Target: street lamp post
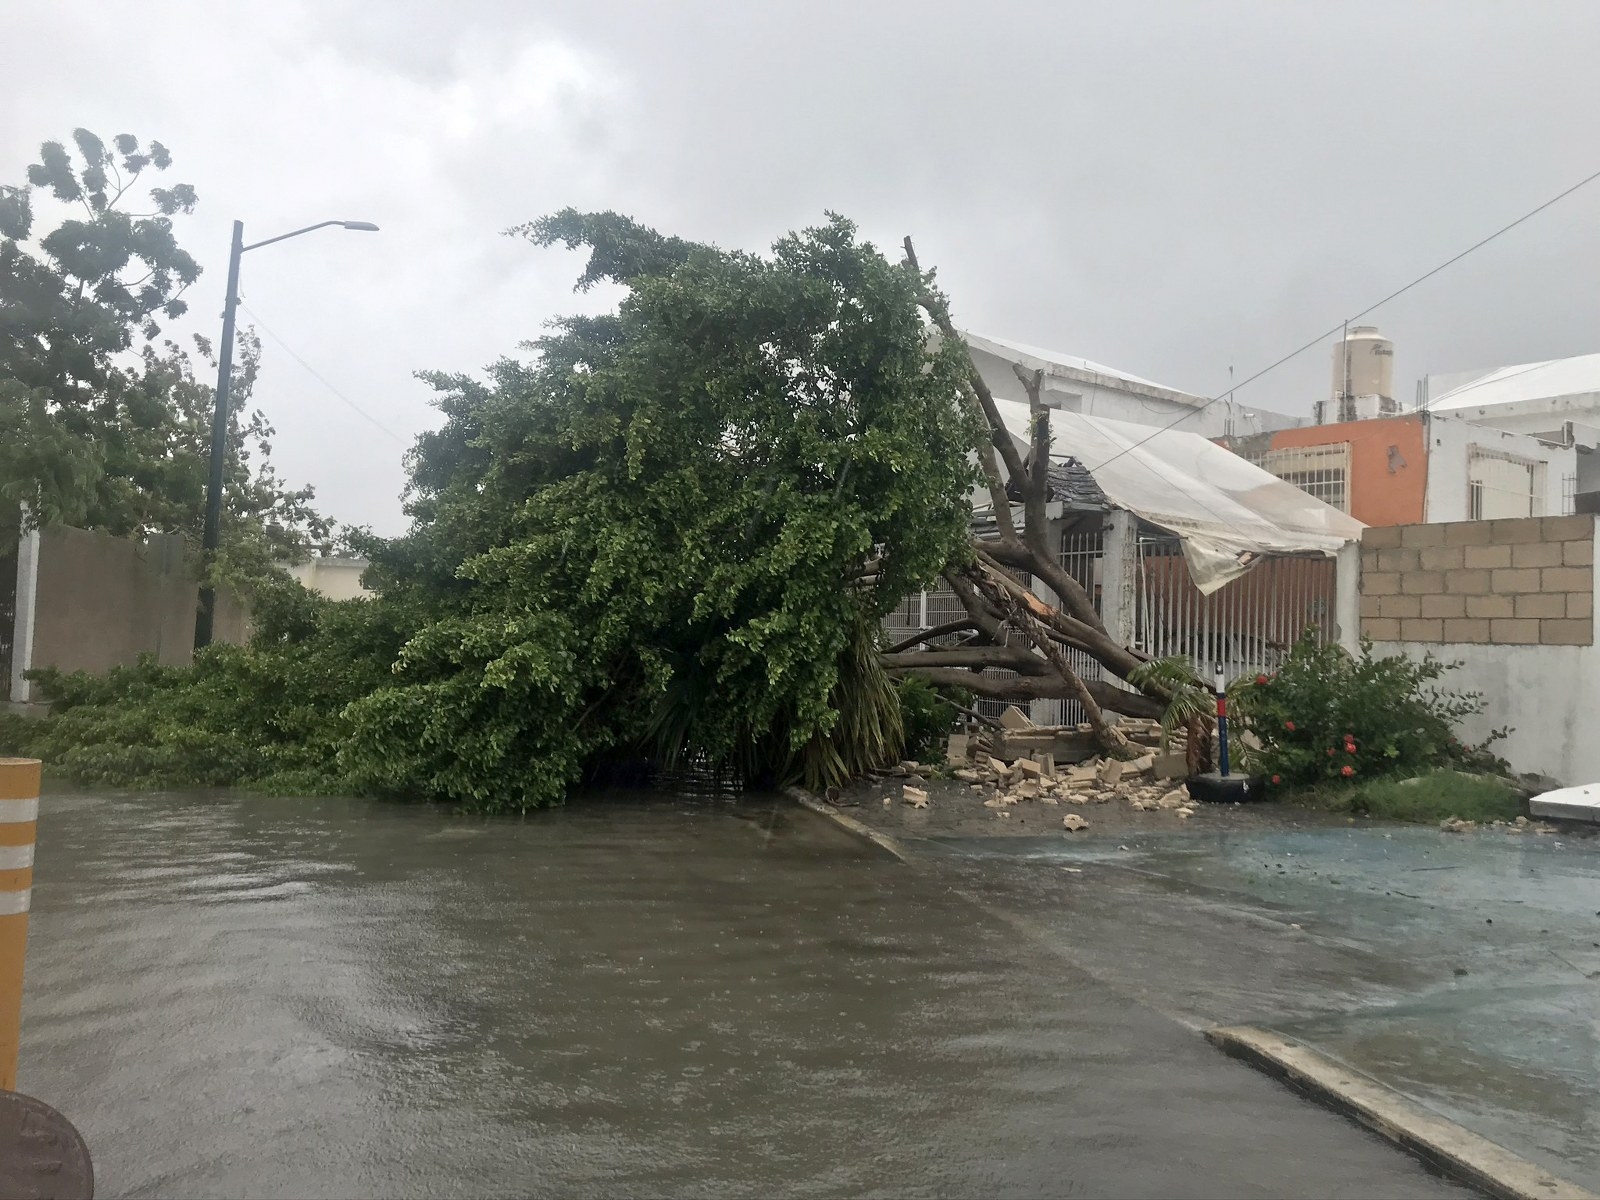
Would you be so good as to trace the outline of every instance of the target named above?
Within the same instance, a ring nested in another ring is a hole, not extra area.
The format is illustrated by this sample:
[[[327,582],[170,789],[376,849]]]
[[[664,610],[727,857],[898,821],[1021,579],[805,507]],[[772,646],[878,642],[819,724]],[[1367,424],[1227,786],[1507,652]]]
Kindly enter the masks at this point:
[[[228,274],[210,450],[209,476],[202,545],[202,552],[206,574],[200,590],[194,644],[197,650],[209,645],[213,637],[215,610],[215,592],[210,582],[210,572],[219,544],[231,378],[231,361],[235,331],[240,261],[244,252],[330,226],[339,226],[348,230],[377,232],[378,226],[369,222],[329,220],[248,245],[243,243],[243,223],[234,221]]]

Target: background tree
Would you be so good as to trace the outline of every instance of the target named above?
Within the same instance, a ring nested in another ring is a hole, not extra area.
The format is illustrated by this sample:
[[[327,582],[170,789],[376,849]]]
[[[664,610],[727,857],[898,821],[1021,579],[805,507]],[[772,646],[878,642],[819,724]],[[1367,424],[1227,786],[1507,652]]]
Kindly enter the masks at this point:
[[[74,523],[124,536],[183,531],[197,545],[202,521],[213,389],[196,380],[190,354],[161,335],[161,323],[185,314],[184,291],[199,277],[200,267],[178,243],[173,218],[191,213],[198,199],[188,183],[145,188],[141,184],[172,166],[167,147],[122,133],[110,145],[83,128],[72,136],[76,155],[60,142],[45,142],[23,185],[0,186],[0,501],[28,503],[34,521]],[[259,341],[244,334],[234,377],[236,404],[229,445],[223,550],[233,565],[258,564],[327,539],[327,524],[309,507],[310,489],[288,489],[270,467],[270,425],[247,402],[261,363]],[[36,197],[65,206],[68,216],[36,238]],[[210,345],[196,338],[198,354],[209,362]]]

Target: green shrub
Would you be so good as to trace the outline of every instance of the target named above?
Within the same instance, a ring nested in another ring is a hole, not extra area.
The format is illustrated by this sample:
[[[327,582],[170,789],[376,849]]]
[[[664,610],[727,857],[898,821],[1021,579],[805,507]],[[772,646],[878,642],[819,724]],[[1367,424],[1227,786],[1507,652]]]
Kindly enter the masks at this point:
[[[1350,797],[1350,811],[1397,820],[1432,823],[1455,817],[1483,822],[1514,819],[1523,812],[1523,803],[1519,795],[1504,781],[1491,777],[1445,769],[1435,771],[1410,779],[1376,779],[1354,789]]]
[[[905,733],[905,752],[908,757],[924,762],[943,762],[943,750],[946,739],[955,729],[959,709],[969,707],[972,702],[970,693],[958,695],[947,694],[923,680],[912,677],[900,680],[897,687]]]
[[[1247,768],[1285,785],[1417,775],[1437,767],[1485,762],[1486,750],[1471,751],[1457,741],[1453,729],[1462,718],[1483,711],[1481,694],[1450,692],[1433,683],[1456,666],[1428,655],[1419,661],[1402,656],[1374,657],[1370,643],[1364,642],[1359,656],[1352,656],[1336,644],[1320,644],[1309,629],[1292,649],[1276,674],[1258,676],[1229,689],[1231,721],[1253,733],[1261,748],[1243,750]],[[1505,736],[1500,730],[1489,741]]]

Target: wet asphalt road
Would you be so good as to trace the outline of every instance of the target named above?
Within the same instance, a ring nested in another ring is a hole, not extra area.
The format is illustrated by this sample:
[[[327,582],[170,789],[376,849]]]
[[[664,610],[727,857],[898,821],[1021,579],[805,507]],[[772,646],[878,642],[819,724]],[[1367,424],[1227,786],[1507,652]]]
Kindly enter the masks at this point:
[[[1197,1029],[1234,1022],[1262,1025],[1312,1046],[1576,1184],[1600,1193],[1600,839],[1581,829],[1543,836],[1488,829],[1461,835],[1429,827],[1303,820],[1304,814],[1263,806],[1246,821],[1204,810],[1181,827],[1122,828],[1106,836],[980,837],[942,835],[906,841],[918,859],[989,913],[1061,956],[1063,962]]]
[[[522,820],[470,820],[420,808],[250,797],[54,795],[42,809],[19,1086],[68,1114],[90,1142],[101,1196],[747,1195],[1038,1196],[1437,1196],[1463,1194],[1371,1135],[1214,1051],[1188,1028],[1064,960],[1048,942],[970,895],[988,867],[967,861],[959,874],[903,867],[783,801],[726,807],[677,801],[588,803]]]

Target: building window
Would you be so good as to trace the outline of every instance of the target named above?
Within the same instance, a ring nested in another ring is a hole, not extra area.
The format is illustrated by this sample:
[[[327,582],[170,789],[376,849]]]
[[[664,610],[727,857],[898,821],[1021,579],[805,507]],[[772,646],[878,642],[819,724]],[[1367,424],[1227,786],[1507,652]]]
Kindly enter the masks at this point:
[[[1336,444],[1267,450],[1249,459],[1273,475],[1346,514],[1350,513],[1349,479],[1351,450],[1348,442]]]
[[[1531,517],[1544,515],[1544,464],[1475,446],[1470,449],[1468,464],[1469,514],[1473,520]]]

